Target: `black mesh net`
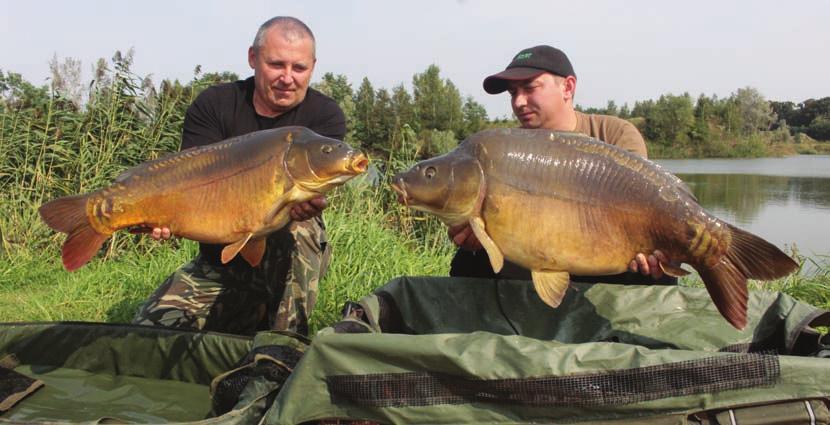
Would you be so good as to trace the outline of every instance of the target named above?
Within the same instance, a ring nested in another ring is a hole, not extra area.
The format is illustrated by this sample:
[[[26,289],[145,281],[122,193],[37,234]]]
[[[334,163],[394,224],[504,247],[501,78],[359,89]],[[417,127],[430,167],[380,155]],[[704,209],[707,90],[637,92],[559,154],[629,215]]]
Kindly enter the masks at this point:
[[[670,397],[755,387],[772,386],[781,373],[777,356],[758,354],[736,354],[636,368],[563,376],[552,376],[518,379],[477,380],[437,373],[388,373],[357,375],[340,375],[327,377],[327,386],[333,403],[383,407],[420,406],[480,402],[504,403],[537,406],[594,406],[627,404]]]

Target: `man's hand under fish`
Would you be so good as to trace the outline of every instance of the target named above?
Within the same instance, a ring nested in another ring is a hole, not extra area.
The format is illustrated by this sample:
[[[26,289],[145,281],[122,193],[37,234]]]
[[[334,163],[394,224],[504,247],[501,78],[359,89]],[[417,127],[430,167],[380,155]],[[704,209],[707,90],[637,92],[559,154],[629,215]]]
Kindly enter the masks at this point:
[[[326,197],[322,196],[296,205],[291,209],[290,214],[292,220],[297,221],[304,221],[321,215],[324,209],[328,206]],[[148,233],[155,240],[169,240],[173,235],[168,227],[150,229],[145,227],[139,227],[131,230],[131,233]]]
[[[629,263],[629,270],[634,273],[638,272],[645,276],[650,276],[654,279],[660,279],[664,274],[661,268],[659,267],[659,263],[672,264],[668,257],[661,250],[655,250],[652,255],[646,256],[641,253],[637,254],[635,258]],[[448,235],[455,245],[466,250],[475,251],[483,248],[468,223],[448,227]]]

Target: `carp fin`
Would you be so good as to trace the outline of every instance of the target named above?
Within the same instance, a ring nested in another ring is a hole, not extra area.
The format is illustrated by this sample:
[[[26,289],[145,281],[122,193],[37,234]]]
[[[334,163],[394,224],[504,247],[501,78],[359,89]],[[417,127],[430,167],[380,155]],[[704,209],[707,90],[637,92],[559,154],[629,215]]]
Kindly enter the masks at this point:
[[[266,246],[266,238],[258,238],[249,241],[240,251],[240,254],[253,268],[259,265],[263,257]]]
[[[264,223],[270,223],[274,220],[284,207],[289,201],[290,195],[289,197],[290,191],[280,196],[277,200],[275,204],[265,217]]]
[[[531,272],[535,290],[539,296],[545,303],[554,308],[559,306],[570,284],[570,276],[568,272],[537,271],[535,270]]]
[[[39,208],[39,212],[44,222],[54,230],[69,234],[62,247],[62,261],[66,271],[73,271],[81,267],[93,258],[110,235],[100,233],[91,226],[86,215],[86,206],[89,195],[77,195],[58,198],[43,205]]]
[[[86,213],[86,207],[89,195],[75,195],[57,198],[42,205],[39,209],[39,213],[43,221],[52,229],[63,233],[70,234],[81,226],[88,224],[88,219]]]
[[[713,268],[697,268],[699,274],[716,307],[723,317],[736,329],[743,330],[747,323],[747,302],[748,296],[747,279],[767,280],[778,279],[797,270],[799,266],[794,260],[775,246],[755,235],[731,225],[727,225],[731,235],[732,241],[726,253]]]
[[[744,329],[747,323],[747,305],[748,297],[747,280],[743,273],[730,261],[721,261],[714,268],[699,270],[700,276],[718,311],[732,326],[739,330]]]
[[[224,247],[221,253],[221,260],[222,264],[226,264],[235,258],[238,253],[242,250],[250,239],[254,233],[249,233],[246,237]]]
[[[110,236],[99,233],[87,224],[80,226],[72,232],[66,240],[62,248],[62,261],[67,271],[73,271],[79,268],[91,260]]]
[[[470,220],[470,225],[477,238],[484,248],[488,255],[494,272],[499,273],[503,267],[504,263],[504,256],[498,247],[486,232],[484,221],[479,217],[475,217]]]
[[[689,275],[691,273],[685,270],[678,266],[674,266],[670,264],[666,264],[662,262],[659,262],[659,266],[663,272],[665,274],[669,276],[677,278]]]
[[[277,199],[272,208],[265,217],[263,223],[268,224],[272,223],[279,218],[289,203],[293,201],[300,201],[304,199],[309,199],[310,192],[305,191],[296,186],[294,186],[284,193]],[[287,212],[284,216],[289,217],[283,225],[287,224],[291,220],[289,215]]]

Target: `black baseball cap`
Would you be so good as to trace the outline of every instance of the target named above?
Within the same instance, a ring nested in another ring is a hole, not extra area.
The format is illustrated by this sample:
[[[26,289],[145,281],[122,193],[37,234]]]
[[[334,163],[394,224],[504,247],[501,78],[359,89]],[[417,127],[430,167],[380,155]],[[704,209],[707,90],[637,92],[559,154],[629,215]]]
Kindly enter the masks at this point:
[[[543,73],[548,72],[562,77],[575,76],[573,68],[565,53],[558,49],[547,45],[541,45],[524,49],[515,56],[504,71],[485,78],[483,85],[485,91],[490,94],[497,94],[507,90],[508,81],[516,81],[534,78]]]

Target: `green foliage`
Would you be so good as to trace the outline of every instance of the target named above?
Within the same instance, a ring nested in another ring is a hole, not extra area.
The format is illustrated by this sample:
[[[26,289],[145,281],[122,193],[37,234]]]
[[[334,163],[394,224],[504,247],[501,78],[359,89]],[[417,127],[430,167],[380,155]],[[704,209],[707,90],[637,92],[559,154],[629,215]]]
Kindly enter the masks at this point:
[[[659,144],[669,145],[674,144],[685,144],[688,140],[689,133],[694,123],[694,115],[691,97],[687,93],[681,96],[667,95],[661,96],[650,109],[646,119],[646,137]]]
[[[430,65],[427,70],[413,77],[413,83],[414,101],[418,118],[422,125],[422,129],[449,130],[453,131],[457,129],[454,125],[461,121],[461,102],[457,90],[452,83],[441,79],[440,70],[436,65]]]
[[[464,124],[458,137],[460,139],[465,139],[469,136],[485,128],[487,121],[487,114],[485,108],[474,100],[471,96],[468,96],[464,102],[463,111],[463,118]]]
[[[822,140],[830,140],[830,115],[825,116],[821,116],[817,117],[811,122],[809,126],[805,131],[806,134],[815,139]]]
[[[460,94],[453,82],[441,78],[439,68],[432,64],[425,72],[413,76],[413,95],[401,83],[390,91],[385,88],[376,88],[367,77],[363,79],[357,91],[353,93],[346,77],[324,74],[323,81],[313,86],[337,101],[346,114],[348,130],[346,141],[361,147],[375,157],[386,158],[408,148],[405,144],[410,144],[418,158],[424,158],[434,152],[445,152],[453,147],[461,140],[489,125],[486,110],[469,95],[463,102]],[[405,140],[406,135],[413,135],[414,140]]]
[[[742,125],[741,130],[744,135],[754,134],[761,130],[768,130],[775,120],[775,116],[770,105],[757,89],[750,87],[746,87],[737,90],[734,96],[741,118]]]
[[[354,131],[354,138],[360,143],[358,145],[368,149],[377,148],[379,128],[378,117],[375,113],[375,91],[368,78],[364,78],[354,98],[355,109],[354,120],[352,127]]]
[[[788,125],[792,133],[797,134],[806,134],[815,139],[826,141],[830,141],[830,126],[826,123],[830,122],[830,97],[818,99],[808,99],[798,105],[791,102],[769,102],[773,111],[777,116],[780,123],[784,123]]]
[[[313,84],[312,87],[336,101],[343,111],[347,122],[347,133],[345,137],[346,142],[358,145],[355,141],[354,126],[352,123],[355,121],[355,104],[353,98],[354,94],[350,84],[346,76],[342,75],[336,75],[331,73],[324,74],[321,82]]]

